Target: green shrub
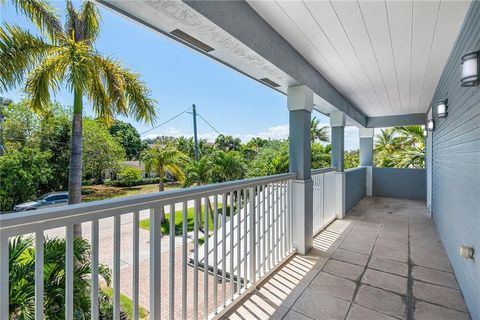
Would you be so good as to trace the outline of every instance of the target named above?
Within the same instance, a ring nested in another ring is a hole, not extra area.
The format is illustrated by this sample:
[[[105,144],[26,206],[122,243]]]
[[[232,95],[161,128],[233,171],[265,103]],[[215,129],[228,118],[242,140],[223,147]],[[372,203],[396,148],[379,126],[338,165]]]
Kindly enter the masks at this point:
[[[160,179],[158,178],[143,178],[133,181],[126,181],[122,179],[109,181],[105,183],[105,185],[115,187],[127,187],[143,185],[158,183],[159,183]]]
[[[137,181],[141,180],[141,169],[136,168],[127,166],[125,166],[119,171],[120,180],[124,182],[126,186],[131,187]]]

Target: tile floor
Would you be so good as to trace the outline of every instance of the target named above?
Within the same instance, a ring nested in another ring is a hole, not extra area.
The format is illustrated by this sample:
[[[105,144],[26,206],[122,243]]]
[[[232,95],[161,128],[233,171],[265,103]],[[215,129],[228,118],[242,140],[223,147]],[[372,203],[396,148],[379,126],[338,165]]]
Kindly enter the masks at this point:
[[[427,215],[424,202],[385,198],[372,198],[366,197],[344,219],[335,221],[314,239],[314,247],[307,256],[294,256],[258,287],[257,292],[246,297],[223,317],[227,319],[296,319],[301,320],[344,319],[355,320],[394,319],[443,320],[469,319],[468,311],[433,223]]]

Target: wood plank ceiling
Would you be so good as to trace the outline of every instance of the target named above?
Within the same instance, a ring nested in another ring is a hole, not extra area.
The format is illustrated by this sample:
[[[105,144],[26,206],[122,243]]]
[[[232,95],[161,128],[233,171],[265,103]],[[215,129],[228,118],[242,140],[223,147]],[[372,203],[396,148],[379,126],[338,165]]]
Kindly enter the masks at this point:
[[[368,116],[379,116],[421,113],[425,113],[432,99],[436,86],[459,31],[470,3],[466,1],[264,1],[248,0],[249,5],[278,32],[324,76]]]

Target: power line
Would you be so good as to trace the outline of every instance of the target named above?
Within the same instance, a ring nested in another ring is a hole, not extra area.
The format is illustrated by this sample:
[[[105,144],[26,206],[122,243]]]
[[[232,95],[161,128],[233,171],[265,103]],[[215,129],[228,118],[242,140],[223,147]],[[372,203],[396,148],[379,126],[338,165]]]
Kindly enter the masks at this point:
[[[177,118],[185,113],[187,113],[190,109],[191,111],[191,107],[188,108],[182,112],[169,119],[164,122],[163,122],[156,126],[141,133],[139,134],[142,135],[146,133],[151,131],[160,127]]]
[[[201,115],[197,113],[198,116],[211,128],[219,134],[221,134],[219,130],[218,130],[212,125]]]

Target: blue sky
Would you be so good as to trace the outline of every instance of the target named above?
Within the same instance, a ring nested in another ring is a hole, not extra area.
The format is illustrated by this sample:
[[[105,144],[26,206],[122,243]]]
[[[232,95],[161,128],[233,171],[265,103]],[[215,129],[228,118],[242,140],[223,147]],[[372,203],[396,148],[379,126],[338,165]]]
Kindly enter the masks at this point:
[[[155,33],[100,6],[102,21],[101,34],[95,45],[101,53],[118,59],[126,66],[139,73],[151,90],[152,97],[158,101],[158,115],[157,124],[166,121],[189,107],[194,103],[197,107],[198,113],[211,123],[219,132],[239,137],[245,141],[254,136],[261,136],[265,138],[286,138],[288,134],[288,112],[286,106],[286,96],[271,89],[207,57],[164,36]],[[159,135],[192,135],[192,118],[190,114],[185,114],[172,121],[143,135],[144,137]],[[0,9],[0,20],[33,30],[29,21],[16,14],[15,10],[7,5]],[[346,134],[346,149],[358,148],[358,136],[356,128],[348,128]],[[210,140],[218,134],[199,118],[199,135]],[[66,90],[62,90],[53,97],[63,105],[72,105],[72,94]],[[141,133],[149,130],[151,126],[136,122],[132,119],[120,119],[132,123]],[[17,101],[22,98],[21,88],[15,91],[2,94]],[[64,1],[53,1],[58,10],[62,18],[65,7]],[[323,123],[328,124],[328,118],[316,112],[313,114],[320,118]],[[85,109],[87,115],[93,115],[87,101]]]

